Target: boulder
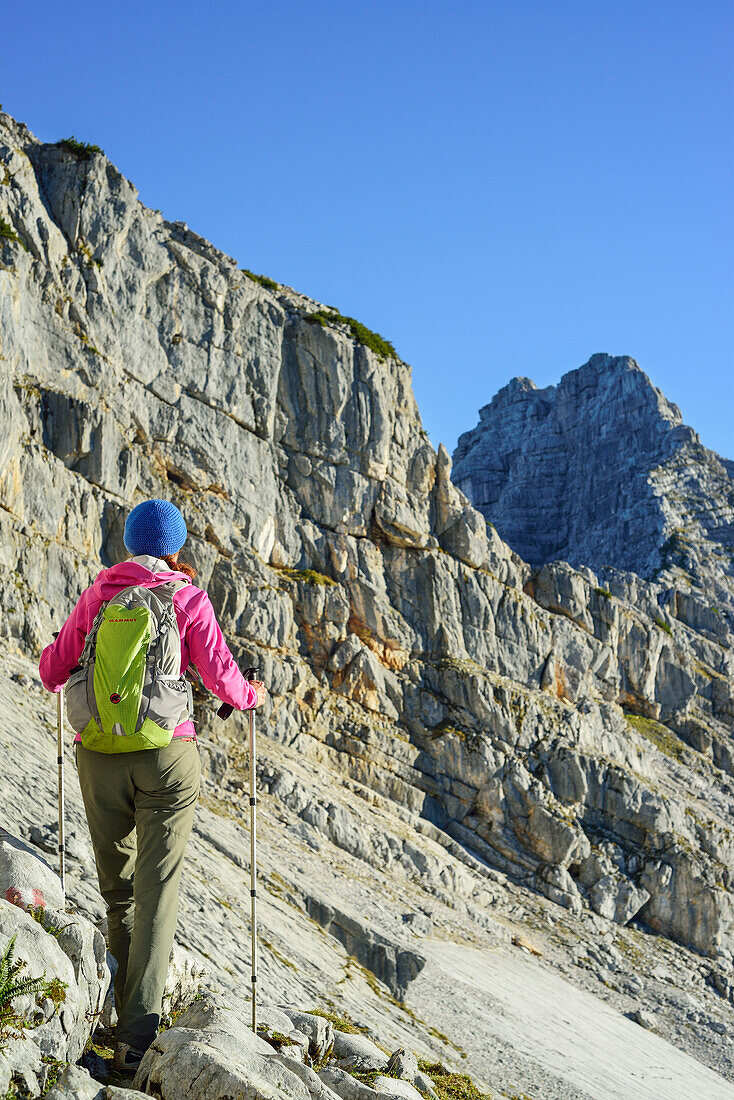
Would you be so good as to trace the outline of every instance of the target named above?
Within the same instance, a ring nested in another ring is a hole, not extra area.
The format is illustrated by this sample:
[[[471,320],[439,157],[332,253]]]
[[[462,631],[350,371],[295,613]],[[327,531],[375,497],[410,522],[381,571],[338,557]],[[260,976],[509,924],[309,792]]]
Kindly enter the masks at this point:
[[[656,1024],[656,1018],[654,1014],[646,1009],[635,1009],[630,1015],[630,1019],[646,1029],[651,1030],[655,1028]]]
[[[418,1064],[417,1059],[414,1053],[403,1048],[398,1048],[390,1057],[386,1069],[386,1073],[408,1081],[413,1082],[418,1071]]]
[[[318,1070],[318,1075],[323,1084],[344,1100],[375,1100],[378,1094],[376,1090],[361,1082],[347,1071],[335,1065],[330,1064]]]
[[[46,1100],[145,1100],[146,1095],[136,1090],[108,1084],[102,1085],[90,1075],[88,1071],[77,1065],[70,1064],[66,1066],[58,1078],[56,1083],[46,1094]]]
[[[179,944],[174,942],[171,954],[162,1003],[161,1022],[164,1026],[170,1025],[172,1014],[187,1008],[199,994],[207,974],[206,968],[193,953]]]
[[[81,1055],[101,1009],[110,976],[106,964],[104,942],[98,930],[80,915],[45,910],[38,921],[16,906],[0,900],[0,951],[15,936],[15,957],[25,963],[22,976],[32,978],[40,977],[55,984],[48,994],[25,994],[14,999],[14,1009],[21,1019],[34,1025],[31,1029],[19,1028],[4,1048],[0,1065],[0,1081],[21,1080],[32,1094],[43,1086],[48,1068],[40,1059],[50,1058],[63,1062],[76,1062]]]
[[[577,914],[581,912],[583,908],[582,898],[574,880],[565,868],[555,865],[547,865],[540,868],[536,876],[537,887],[545,896],[559,905]]]
[[[89,1029],[93,1030],[103,1011],[107,994],[111,986],[116,965],[107,952],[103,936],[95,925],[80,915],[46,908],[41,917],[42,926],[53,936],[72,964],[80,999],[80,1010],[89,1021]]]
[[[334,1035],[333,1055],[338,1067],[349,1071],[356,1070],[363,1072],[371,1070],[381,1070],[386,1068],[389,1056],[372,1041],[364,1036],[335,1030]]]
[[[37,1095],[45,1083],[48,1068],[43,1064],[41,1048],[34,1042],[28,1042],[24,1031],[16,1031],[3,1042],[0,1052],[0,1095],[12,1097],[11,1086],[22,1086],[30,1096]]]
[[[620,924],[627,924],[651,897],[649,891],[639,887],[631,880],[623,875],[608,873],[598,880],[591,889],[589,895],[590,904],[596,913]]]
[[[323,1060],[332,1052],[336,1032],[331,1022],[321,1016],[295,1010],[286,1006],[279,1006],[295,1028],[307,1036],[309,1045],[308,1054],[312,1063],[317,1063]]]
[[[426,1074],[419,1071],[415,1076],[413,1083],[420,1092],[426,1094],[434,1100],[438,1100],[438,1094],[436,1091],[433,1080]]]
[[[165,1100],[179,1100],[182,1095],[204,1095],[213,1100],[235,1095],[251,1098],[309,1100],[313,1093],[301,1076],[285,1065],[278,1052],[263,1039],[253,1033],[235,1006],[222,996],[208,991],[179,1017],[175,1027],[160,1033],[144,1056],[133,1083],[134,1087]]]
[[[306,1085],[313,1100],[336,1100],[337,1094],[328,1088],[315,1070],[295,1059],[285,1052],[287,1048],[282,1048],[277,1052],[277,1056],[284,1066],[288,1069]]]
[[[0,897],[23,908],[51,906],[56,909],[63,909],[65,900],[58,875],[39,855],[35,848],[23,840],[0,828]]]
[[[419,1091],[408,1081],[386,1076],[379,1076],[375,1078],[374,1085],[375,1091],[379,1094],[385,1096],[393,1097],[397,1100],[423,1100]]]

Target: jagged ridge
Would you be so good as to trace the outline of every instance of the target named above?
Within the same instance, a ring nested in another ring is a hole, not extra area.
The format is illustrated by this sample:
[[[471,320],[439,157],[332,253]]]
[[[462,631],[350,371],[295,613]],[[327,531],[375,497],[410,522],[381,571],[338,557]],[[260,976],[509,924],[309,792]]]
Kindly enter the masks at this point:
[[[709,590],[721,601],[734,606],[734,486],[730,463],[704,447],[695,431],[682,423],[680,409],[666,399],[632,358],[597,354],[583,366],[564,375],[558,385],[538,389],[529,379],[514,378],[481,411],[478,426],[461,436],[454,454],[453,480],[522,557],[537,565],[559,559],[600,571],[609,566],[652,578],[677,567],[703,591]]]

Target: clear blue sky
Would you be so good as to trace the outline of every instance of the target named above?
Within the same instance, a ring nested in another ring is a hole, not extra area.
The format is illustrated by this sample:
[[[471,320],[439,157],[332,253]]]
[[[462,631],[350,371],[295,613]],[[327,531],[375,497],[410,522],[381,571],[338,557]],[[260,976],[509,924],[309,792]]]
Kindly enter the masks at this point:
[[[376,0],[372,2],[238,2],[39,0],[14,7],[0,41],[3,106],[49,142],[70,135],[99,144],[138,188],[143,201],[173,219],[182,219],[248,268],[269,275],[359,319],[390,340],[413,369],[415,391],[430,438],[453,447],[459,433],[475,425],[479,408],[516,373],[547,386],[598,351],[632,355],[714,450],[734,459],[732,352],[734,348],[734,123],[734,6],[729,2],[679,0],[596,3],[561,0]]]

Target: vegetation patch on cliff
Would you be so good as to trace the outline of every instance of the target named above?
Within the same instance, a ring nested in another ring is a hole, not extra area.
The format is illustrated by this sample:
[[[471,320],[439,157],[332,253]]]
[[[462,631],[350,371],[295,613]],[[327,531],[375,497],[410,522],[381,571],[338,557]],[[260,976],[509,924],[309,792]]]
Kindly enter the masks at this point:
[[[436,740],[442,737],[452,735],[465,743],[469,752],[473,753],[480,752],[485,739],[482,733],[455,725],[448,719],[444,719],[435,726],[429,732],[429,736],[431,740]]]
[[[272,279],[264,275],[258,275],[247,269],[242,269],[244,274],[253,281],[269,290],[274,291],[279,288],[279,284]]]
[[[59,141],[58,145],[77,156],[81,160],[89,160],[94,154],[103,154],[103,150],[98,145],[79,141],[73,135]]]
[[[669,757],[681,763],[685,762],[686,756],[686,747],[683,741],[666,726],[656,720],[638,715],[626,714],[626,720],[629,726],[653,744],[662,752]]]
[[[306,320],[312,324],[317,323],[323,326],[340,323],[346,325],[349,329],[353,339],[369,348],[381,359],[392,358],[399,358],[392,344],[380,335],[370,330],[360,322],[353,318],[341,314],[336,311],[319,310],[307,315]]]
[[[331,586],[335,586],[337,582],[325,575],[311,569],[300,570],[288,567],[277,567],[277,571],[291,580],[300,581],[312,585]]]
[[[25,244],[18,236],[13,228],[4,218],[0,217],[0,239],[10,240],[21,245],[23,248],[27,250]]]

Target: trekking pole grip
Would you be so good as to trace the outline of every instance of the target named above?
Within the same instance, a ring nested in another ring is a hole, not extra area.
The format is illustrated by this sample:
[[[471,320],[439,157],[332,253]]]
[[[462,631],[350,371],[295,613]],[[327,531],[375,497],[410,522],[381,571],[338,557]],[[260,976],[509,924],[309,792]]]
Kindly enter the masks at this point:
[[[224,702],[217,710],[217,715],[223,720],[228,719],[235,708],[231,705]],[[251,681],[256,680],[259,670],[257,666],[253,666],[246,669],[243,675],[246,680]]]

